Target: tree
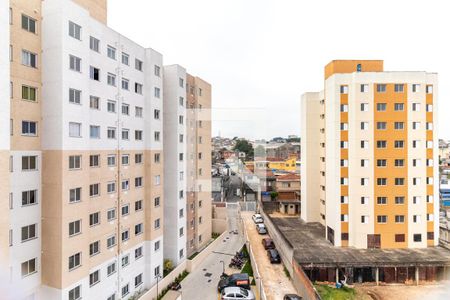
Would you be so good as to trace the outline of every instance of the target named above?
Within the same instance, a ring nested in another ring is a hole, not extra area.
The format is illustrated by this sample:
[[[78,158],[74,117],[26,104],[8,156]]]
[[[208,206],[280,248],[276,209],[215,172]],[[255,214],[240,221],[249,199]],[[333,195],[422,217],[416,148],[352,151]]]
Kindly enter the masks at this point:
[[[242,139],[236,141],[236,145],[234,146],[233,150],[245,153],[247,161],[249,159],[253,159],[254,155],[254,150],[252,144],[247,141],[248,140]]]

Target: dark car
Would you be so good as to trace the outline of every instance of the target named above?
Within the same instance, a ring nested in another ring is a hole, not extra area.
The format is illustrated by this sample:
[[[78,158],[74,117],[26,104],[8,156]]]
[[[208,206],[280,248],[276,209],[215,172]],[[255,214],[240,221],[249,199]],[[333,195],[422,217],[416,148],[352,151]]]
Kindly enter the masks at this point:
[[[277,250],[275,249],[268,249],[267,252],[269,259],[271,263],[281,263],[281,259],[279,254]]]
[[[262,245],[263,245],[265,250],[274,249],[275,249],[275,245],[272,239],[270,238],[266,238],[262,239]]]
[[[284,300],[302,300],[302,297],[299,296],[295,294],[286,294],[283,299]]]
[[[250,284],[249,275],[246,273],[234,273],[236,274],[232,274],[229,276],[221,279],[218,284],[218,291],[221,292],[224,288],[229,287],[241,287],[245,289],[250,289]]]

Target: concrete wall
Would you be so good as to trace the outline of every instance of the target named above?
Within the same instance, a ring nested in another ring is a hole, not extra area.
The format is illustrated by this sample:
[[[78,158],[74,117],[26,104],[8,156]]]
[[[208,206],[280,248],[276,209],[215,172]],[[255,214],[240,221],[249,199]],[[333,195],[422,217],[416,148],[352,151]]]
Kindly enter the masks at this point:
[[[207,256],[211,254],[213,250],[217,247],[218,244],[222,243],[223,240],[227,232],[223,232],[219,237],[212,242],[204,249],[197,255],[191,260],[189,259],[187,260],[186,269],[189,272],[191,272],[197,268],[207,257]]]
[[[158,282],[158,287],[155,285],[139,298],[141,300],[155,300],[157,297],[157,293],[161,294],[161,291],[166,288],[169,284],[173,282],[176,277],[184,271],[186,270],[186,260],[184,260],[170,273],[165,277]]]
[[[303,299],[308,300],[312,300],[321,299],[319,295],[317,293],[313,285],[307,276],[299,265],[294,261],[292,262],[293,266],[293,271],[291,274],[292,281],[294,286],[298,293]]]

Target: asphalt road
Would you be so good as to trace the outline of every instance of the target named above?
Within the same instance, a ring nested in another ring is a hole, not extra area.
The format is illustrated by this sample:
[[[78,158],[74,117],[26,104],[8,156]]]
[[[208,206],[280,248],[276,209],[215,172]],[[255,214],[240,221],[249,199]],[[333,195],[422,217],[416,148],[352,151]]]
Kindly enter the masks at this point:
[[[235,253],[241,249],[244,243],[244,238],[241,230],[238,225],[238,203],[228,203],[228,219],[229,231],[221,243],[203,262],[199,267],[182,281],[181,286],[182,299],[191,300],[209,300],[218,299],[217,284],[223,271],[223,265],[221,261],[225,261],[225,271],[229,274],[237,271],[235,270],[228,270],[228,264]],[[230,231],[238,230],[238,234],[229,233],[230,232]]]

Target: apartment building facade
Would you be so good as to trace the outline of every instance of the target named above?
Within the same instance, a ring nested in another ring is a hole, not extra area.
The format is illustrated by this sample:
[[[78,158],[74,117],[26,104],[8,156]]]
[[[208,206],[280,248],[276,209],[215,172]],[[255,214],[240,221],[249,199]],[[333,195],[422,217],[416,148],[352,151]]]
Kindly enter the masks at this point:
[[[187,255],[189,256],[201,250],[209,243],[212,232],[212,204],[210,200],[212,188],[211,169],[211,147],[210,143],[211,139],[211,85],[205,81],[198,77],[187,74],[186,96],[187,140],[187,189]]]
[[[106,0],[11,0],[0,3],[1,29],[0,45],[1,99],[4,108],[0,113],[0,182],[4,188],[0,192],[0,206],[6,213],[0,224],[0,267],[3,284],[11,299],[126,299],[156,284],[163,274],[163,261],[167,254],[166,248],[186,248],[186,238],[177,240],[175,247],[165,241],[165,234],[169,237],[180,232],[171,224],[165,227],[166,205],[166,185],[184,187],[165,170],[167,155],[171,160],[170,139],[165,142],[165,117],[171,118],[171,107],[165,105],[164,97],[171,94],[165,91],[163,56],[155,50],[143,47],[106,26]],[[174,88],[173,93],[186,97],[186,87]],[[186,219],[175,219],[181,227],[186,227]],[[173,111],[175,118],[187,111],[183,110]],[[185,210],[187,204],[172,200]],[[186,163],[180,163],[179,168],[186,168]],[[180,134],[186,128],[178,127]],[[178,152],[186,152],[185,147]]]
[[[327,239],[336,246],[351,246],[359,248],[420,248],[434,246],[438,244],[438,202],[438,160],[436,123],[437,97],[437,74],[424,72],[389,72],[383,70],[383,61],[343,60],[330,62],[325,68],[324,90],[317,93],[307,93],[302,96],[302,198],[301,218],[308,222],[321,222],[325,227]]]

